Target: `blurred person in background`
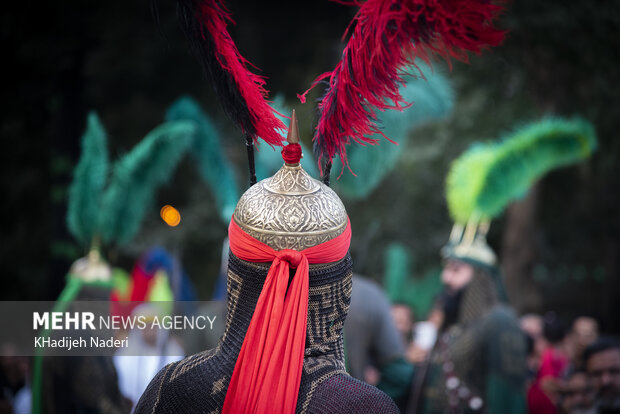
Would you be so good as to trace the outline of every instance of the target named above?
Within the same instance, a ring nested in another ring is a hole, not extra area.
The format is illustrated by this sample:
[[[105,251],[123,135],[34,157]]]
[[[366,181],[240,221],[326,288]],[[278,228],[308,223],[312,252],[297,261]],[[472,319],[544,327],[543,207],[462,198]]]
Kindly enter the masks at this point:
[[[416,376],[407,412],[435,413],[456,412],[525,413],[525,397],[524,393],[526,373],[525,340],[514,311],[504,303],[503,287],[494,252],[486,243],[484,230],[476,232],[475,239],[467,239],[463,233],[457,234],[441,252],[445,262],[441,278],[446,290],[438,302],[442,304],[442,326],[425,368],[416,369]]]
[[[583,354],[586,348],[594,343],[598,339],[599,333],[599,325],[596,319],[588,316],[581,316],[576,318],[572,325],[571,338],[574,350],[573,363],[574,367],[583,367]]]
[[[551,170],[567,164],[566,143],[554,138],[562,136],[575,143],[574,148],[589,148],[571,153],[572,163],[588,157],[596,146],[596,139],[590,125],[562,120],[555,122],[540,121],[529,124],[494,142],[474,144],[453,162],[446,178],[446,202],[454,224],[448,243],[441,251],[445,261],[441,279],[448,293],[443,301],[444,319],[441,333],[430,357],[427,374],[417,376],[409,411],[435,413],[481,411],[495,413],[524,412],[526,408],[524,393],[527,369],[525,337],[514,312],[508,304],[497,256],[487,243],[486,238],[492,220],[500,215],[513,201],[523,197],[539,178]]]
[[[99,413],[130,413],[131,404],[121,393],[118,382],[118,377],[112,356],[106,354],[102,355],[79,355],[63,356],[57,355],[35,356],[33,363],[32,398],[32,413],[60,414]],[[72,264],[67,279],[67,285],[55,305],[54,311],[61,309],[68,311],[79,311],[84,309],[85,303],[93,301],[102,303],[106,305],[113,288],[112,269],[95,248],[85,257],[79,259]],[[73,336],[76,331],[70,329],[61,331],[52,331],[49,337]],[[87,339],[96,336],[97,331],[89,329],[79,332]],[[72,295],[65,295],[68,291]]]
[[[594,390],[590,378],[584,370],[578,369],[569,373],[561,389],[561,403],[558,411],[564,414],[595,414],[594,397]]]
[[[407,346],[411,343],[413,336],[414,319],[414,315],[412,310],[409,305],[402,303],[393,303],[391,307],[391,311],[392,315],[395,325],[396,329],[400,332],[403,340],[403,344]]]
[[[442,300],[442,295],[440,295],[430,312],[426,321],[420,321],[414,324],[413,335],[413,340],[409,345],[406,351],[406,358],[410,363],[417,364],[425,362],[437,340],[437,334],[443,323],[444,313]]]
[[[542,316],[538,314],[531,313],[520,316],[520,325],[522,330],[530,339],[532,343],[532,347],[531,352],[528,352],[528,366],[530,377],[534,378],[539,371],[542,355],[549,344],[545,337],[543,332],[544,328],[544,320]]]
[[[352,292],[348,316],[344,324],[344,335],[345,357],[347,371],[351,376],[376,386],[391,397],[402,410],[404,406],[413,371],[413,367],[404,359],[405,343],[402,336],[403,332],[398,330],[392,312],[393,308],[385,293],[377,283],[360,275],[354,274],[352,278]]]
[[[0,398],[0,413],[30,414],[30,405],[31,394],[29,380],[30,362],[28,357],[24,356],[16,356],[17,352],[14,344],[4,344],[1,350],[0,357],[0,386],[2,387]]]
[[[142,317],[146,324],[146,329],[136,328],[129,330],[129,347],[120,349],[113,357],[114,364],[118,373],[119,387],[123,395],[130,400],[134,406],[152,379],[163,367],[172,362],[178,361],[184,357],[184,351],[177,341],[170,337],[168,330],[152,327],[153,319],[162,317],[165,313],[157,303],[146,303],[138,305],[130,315],[137,318]]]
[[[560,318],[553,312],[550,312],[545,315],[544,336],[549,344],[542,355],[540,367],[534,381],[528,390],[528,407],[531,414],[552,414],[557,412],[562,381],[570,367],[571,355],[570,341],[568,337],[569,331],[569,326],[564,320]]]
[[[344,324],[345,355],[348,374],[354,377],[376,385],[380,379],[373,374],[369,377],[365,376],[368,367],[375,367],[380,371],[386,365],[403,357],[404,351],[404,344],[401,336],[392,317],[390,301],[377,283],[362,276],[355,274],[353,275],[351,299],[348,316]]]
[[[583,359],[587,372],[591,379],[596,393],[596,412],[600,414],[615,413],[620,413],[620,341],[615,338],[603,337],[598,340],[587,348],[583,355]]]

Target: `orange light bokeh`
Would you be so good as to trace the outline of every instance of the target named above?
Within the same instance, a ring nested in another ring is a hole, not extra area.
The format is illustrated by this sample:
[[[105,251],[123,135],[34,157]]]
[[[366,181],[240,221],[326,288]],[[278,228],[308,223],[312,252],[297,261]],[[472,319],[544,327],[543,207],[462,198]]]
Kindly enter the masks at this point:
[[[177,226],[181,220],[181,215],[177,209],[169,205],[166,205],[161,208],[160,213],[161,218],[170,226],[173,227]]]

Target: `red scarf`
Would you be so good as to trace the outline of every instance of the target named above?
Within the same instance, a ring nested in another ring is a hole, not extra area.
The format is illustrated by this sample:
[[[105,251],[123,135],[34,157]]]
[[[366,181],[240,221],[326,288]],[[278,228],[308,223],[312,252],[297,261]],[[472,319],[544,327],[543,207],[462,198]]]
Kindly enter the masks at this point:
[[[277,251],[244,232],[232,219],[229,226],[230,250],[239,259],[252,262],[272,262],[267,275],[234,369],[222,410],[222,414],[271,413],[294,414],[300,385],[306,336],[309,284],[309,263],[329,263],[341,260],[348,252],[351,236],[350,220],[343,234],[322,244],[299,251],[287,249]],[[289,287],[289,267],[297,268]]]

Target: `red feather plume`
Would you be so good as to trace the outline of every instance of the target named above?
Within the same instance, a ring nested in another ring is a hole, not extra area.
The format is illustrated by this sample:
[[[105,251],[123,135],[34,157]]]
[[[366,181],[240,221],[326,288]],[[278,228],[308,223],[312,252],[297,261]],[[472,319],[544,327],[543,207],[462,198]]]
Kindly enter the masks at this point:
[[[275,116],[275,112],[266,99],[268,92],[265,88],[265,78],[250,71],[251,64],[241,55],[227,30],[228,23],[235,24],[221,0],[179,0],[178,5],[182,26],[199,57],[204,69],[211,81],[225,111],[241,128],[243,132],[250,135],[255,143],[259,137],[271,145],[281,146],[283,139],[278,131],[287,129],[282,121]]]
[[[450,57],[467,63],[467,51],[480,53],[485,47],[500,45],[505,33],[493,27],[491,22],[503,8],[484,0],[368,0],[364,2],[346,2],[360,7],[344,36],[355,23],[353,32],[343,52],[342,59],[333,71],[324,73],[315,80],[308,91],[298,97],[304,104],[306,94],[322,80],[329,78],[329,86],[319,105],[321,116],[313,139],[315,151],[321,168],[321,158],[326,157],[329,163],[336,153],[340,155],[343,165],[348,165],[345,148],[352,140],[362,145],[376,144],[378,140],[368,136],[379,134],[389,140],[376,125],[376,110],[396,109],[402,110],[409,106],[399,93],[399,87],[404,83],[402,70],[419,58],[429,63],[432,56],[438,55],[450,62]]]

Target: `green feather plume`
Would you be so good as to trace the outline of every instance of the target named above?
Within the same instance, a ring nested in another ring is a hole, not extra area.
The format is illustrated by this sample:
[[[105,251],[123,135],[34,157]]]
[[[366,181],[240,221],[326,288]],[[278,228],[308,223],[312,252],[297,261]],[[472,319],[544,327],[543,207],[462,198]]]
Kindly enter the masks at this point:
[[[146,209],[152,204],[156,188],[168,180],[177,164],[191,144],[196,130],[195,123],[188,121],[176,121],[166,123],[158,127],[151,132],[125,156],[115,163],[109,185],[103,196],[100,220],[101,235],[106,243],[115,242],[122,244],[128,242],[138,230]]]
[[[68,227],[73,236],[82,244],[87,245],[91,242],[96,231],[100,209],[101,195],[106,183],[109,165],[106,133],[96,113],[92,112],[88,115],[86,130],[82,138],[82,149],[80,159],[74,171],[74,177],[69,190],[67,221]]]
[[[221,219],[226,223],[230,220],[239,198],[239,192],[233,167],[225,155],[220,142],[219,134],[211,119],[203,112],[198,103],[189,97],[180,97],[168,110],[166,114],[166,121],[187,120],[193,121],[196,126],[191,151],[197,162],[202,179],[208,184],[213,191]]]
[[[593,125],[582,119],[567,120],[558,118],[551,118],[529,124],[517,130],[500,141],[475,145],[453,162],[446,181],[446,195],[451,218],[458,223],[465,223],[472,217],[479,219],[491,219],[501,214],[509,203],[524,196],[532,185],[548,171],[584,160],[596,150],[597,142]]]
[[[401,87],[400,92],[406,101],[413,104],[403,111],[389,110],[379,113],[378,120],[385,135],[400,145],[396,145],[388,142],[380,135],[375,136],[381,143],[377,146],[351,146],[347,151],[350,167],[357,176],[350,174],[343,174],[339,179],[332,182],[337,192],[341,195],[350,199],[362,199],[369,195],[379,184],[388,173],[395,168],[398,159],[402,152],[410,132],[428,122],[448,115],[453,107],[454,94],[450,82],[446,77],[422,63],[417,63],[425,78],[407,77],[406,85]],[[332,170],[338,172],[343,169],[340,160],[336,156]],[[411,72],[415,73],[418,69],[410,68]]]

